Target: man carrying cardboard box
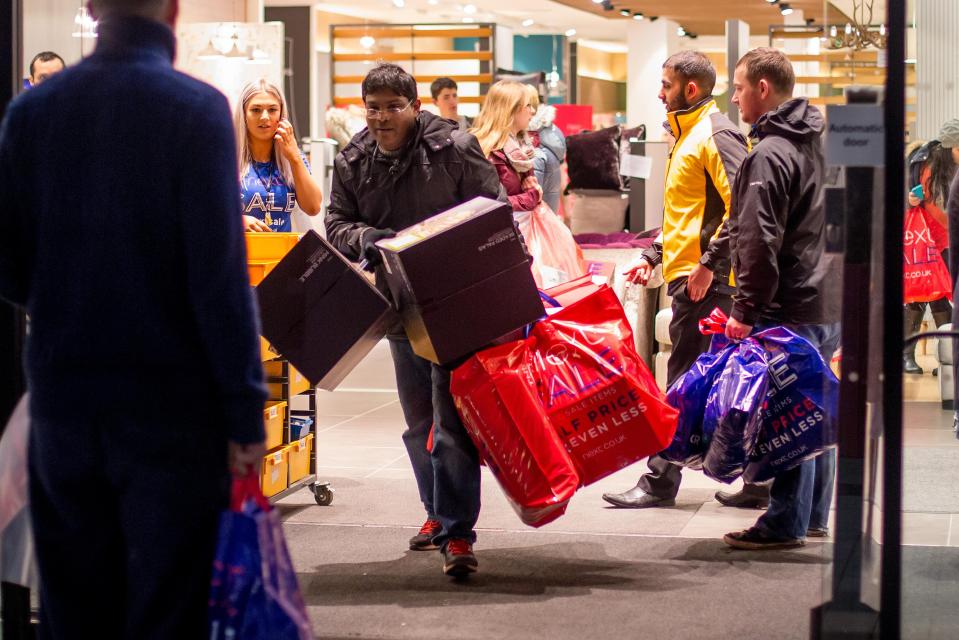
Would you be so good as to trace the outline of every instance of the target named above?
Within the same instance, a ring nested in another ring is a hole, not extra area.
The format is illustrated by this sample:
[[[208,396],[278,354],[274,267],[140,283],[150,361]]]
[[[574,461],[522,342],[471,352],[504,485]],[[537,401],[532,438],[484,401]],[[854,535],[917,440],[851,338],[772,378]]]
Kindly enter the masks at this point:
[[[367,111],[368,128],[358,133],[336,158],[326,225],[329,241],[349,259],[365,261],[367,269],[375,272],[377,288],[389,297],[380,254],[374,243],[433,215],[480,195],[506,201],[496,173],[472,135],[457,130],[455,124],[420,109],[415,79],[396,64],[381,64],[369,72],[360,88]],[[460,577],[476,571],[477,562],[472,550],[480,504],[480,476],[477,452],[462,424],[449,391],[450,372],[416,355],[401,325],[395,325],[388,336],[396,373],[399,396],[408,428],[403,435],[427,518],[419,533],[409,542],[411,550],[443,549],[444,573]],[[427,452],[427,440],[432,427],[436,425],[432,452]]]

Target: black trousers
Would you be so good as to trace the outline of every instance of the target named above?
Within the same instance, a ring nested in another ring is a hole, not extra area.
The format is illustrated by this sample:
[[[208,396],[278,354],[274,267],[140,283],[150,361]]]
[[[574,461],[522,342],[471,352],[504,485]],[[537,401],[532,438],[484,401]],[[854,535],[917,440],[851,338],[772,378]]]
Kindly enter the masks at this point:
[[[183,415],[162,420],[144,410],[144,414],[80,417],[56,423],[33,420],[29,444],[30,498],[40,579],[40,637],[61,640],[75,638],[201,639],[207,636],[207,607],[218,520],[228,501],[227,441],[223,425],[208,420],[192,421]]]
[[[668,291],[672,298],[672,307],[673,315],[669,328],[672,350],[667,365],[667,386],[672,385],[674,381],[690,369],[692,365],[701,354],[708,350],[711,338],[702,334],[699,330],[699,320],[708,316],[717,306],[729,315],[733,302],[730,294],[711,289],[700,302],[693,302],[686,294],[685,277],[669,283]],[[677,495],[681,481],[682,467],[666,460],[655,454],[648,459],[647,464],[650,471],[639,479],[637,486],[648,494],[666,499],[673,498]]]

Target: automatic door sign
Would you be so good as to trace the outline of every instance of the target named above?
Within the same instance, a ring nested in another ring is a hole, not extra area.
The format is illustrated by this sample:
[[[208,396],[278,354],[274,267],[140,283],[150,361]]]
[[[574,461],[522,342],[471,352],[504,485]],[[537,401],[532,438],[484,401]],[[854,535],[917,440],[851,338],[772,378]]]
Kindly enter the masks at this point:
[[[854,167],[884,167],[885,138],[882,106],[876,105],[858,105],[833,105],[827,106],[826,160],[828,165]]]

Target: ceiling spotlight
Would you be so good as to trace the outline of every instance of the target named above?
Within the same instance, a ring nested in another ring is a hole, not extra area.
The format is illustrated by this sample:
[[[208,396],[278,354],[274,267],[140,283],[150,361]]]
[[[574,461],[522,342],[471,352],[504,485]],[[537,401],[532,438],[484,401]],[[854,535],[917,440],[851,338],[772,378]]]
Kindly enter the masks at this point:
[[[654,22],[658,20],[659,18],[659,16],[652,16],[648,19],[652,22]]]
[[[604,0],[601,4],[602,8],[606,11],[611,11],[615,8],[614,7],[611,2],[611,0]]]
[[[365,49],[371,49],[375,44],[375,39],[372,37],[367,35],[360,38],[360,45]]]
[[[618,12],[623,16],[626,17],[630,17],[631,13],[628,9],[622,9]]]
[[[691,39],[695,39],[698,38],[698,34],[691,32],[687,32],[687,37]]]
[[[603,0],[593,0],[591,1],[595,4],[601,4],[605,1]]]
[[[471,15],[475,14],[477,10],[476,6],[471,4],[468,4],[463,7],[463,12],[467,14]]]
[[[644,19],[644,14],[640,12],[638,12],[633,14],[633,19],[639,21]]]
[[[677,36],[682,37],[686,37],[687,33],[684,27],[680,26],[677,29]]]
[[[575,28],[571,28],[566,31],[565,34],[566,37],[572,37],[576,35],[576,30]]]
[[[776,4],[780,1],[778,0],[766,0],[767,3],[772,4]]]
[[[392,0],[392,4],[397,8],[404,8],[405,6],[405,0]]]
[[[793,11],[792,7],[787,3],[782,3],[780,6],[780,11],[781,15],[785,16],[792,15]]]
[[[524,27],[528,27],[532,26],[535,22],[533,19],[529,18],[522,21],[522,26]]]

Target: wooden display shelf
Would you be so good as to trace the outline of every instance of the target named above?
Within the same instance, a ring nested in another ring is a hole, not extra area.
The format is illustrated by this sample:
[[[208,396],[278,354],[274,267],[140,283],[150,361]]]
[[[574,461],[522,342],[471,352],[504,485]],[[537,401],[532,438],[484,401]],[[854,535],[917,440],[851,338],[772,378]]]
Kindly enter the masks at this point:
[[[877,62],[877,53],[874,51],[855,51],[846,49],[825,51],[818,54],[787,54],[790,60],[794,62],[819,62],[824,63],[848,61],[871,62]]]
[[[885,85],[886,81],[885,75],[867,74],[856,74],[855,78],[847,75],[828,75],[806,76],[796,76],[795,80],[797,84],[824,84],[836,86],[864,85],[875,86]],[[907,74],[906,79],[907,85],[915,85],[915,74]]]
[[[373,53],[336,53],[332,55],[335,62],[346,61],[364,62],[389,61],[445,60],[463,60],[490,61],[494,58],[492,51],[481,51],[477,52],[465,51],[437,51],[425,52],[386,52],[377,54]]]
[[[334,27],[332,33],[334,38],[360,38],[369,36],[375,38],[427,38],[486,37],[492,36],[492,29],[487,27],[426,29],[408,26],[394,27],[376,27],[372,28],[354,27]]]
[[[429,84],[441,77],[447,77],[459,83],[472,82],[492,84],[493,80],[493,74],[465,75],[426,75],[418,74],[416,77],[417,83],[422,83]],[[334,76],[333,80],[334,84],[361,84],[365,76],[345,76]]]

